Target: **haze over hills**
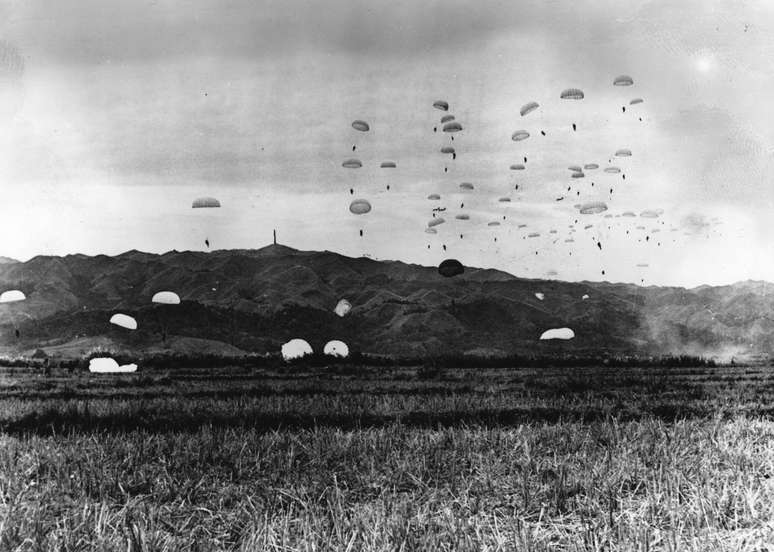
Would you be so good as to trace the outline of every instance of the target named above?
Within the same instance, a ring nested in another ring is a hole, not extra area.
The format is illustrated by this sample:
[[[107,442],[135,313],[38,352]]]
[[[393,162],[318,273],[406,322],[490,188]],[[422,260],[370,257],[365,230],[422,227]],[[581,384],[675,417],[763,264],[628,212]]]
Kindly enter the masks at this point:
[[[26,262],[0,263],[0,290],[22,289],[28,300],[0,305],[0,343],[5,351],[27,351],[38,347],[63,356],[78,355],[95,343],[140,353],[169,349],[189,352],[237,354],[243,351],[276,352],[284,342],[297,336],[308,340],[317,351],[330,339],[344,339],[352,349],[373,353],[420,356],[472,352],[489,355],[520,353],[545,355],[571,353],[742,355],[746,353],[768,353],[774,344],[774,284],[750,281],[716,287],[649,287],[601,282],[569,282],[522,279],[497,270],[470,268],[456,278],[442,278],[434,267],[343,256],[332,252],[299,251],[279,244],[256,250],[222,250],[210,252],[173,251],[160,255],[132,250],[116,256],[38,256]],[[565,326],[572,328],[577,336],[571,341],[539,341],[542,331]],[[108,319],[118,311],[136,317],[140,328],[133,332],[110,324]],[[183,299],[180,305],[152,305],[151,296],[161,290],[173,290]],[[333,310],[342,297],[351,302],[353,310],[342,319]]]

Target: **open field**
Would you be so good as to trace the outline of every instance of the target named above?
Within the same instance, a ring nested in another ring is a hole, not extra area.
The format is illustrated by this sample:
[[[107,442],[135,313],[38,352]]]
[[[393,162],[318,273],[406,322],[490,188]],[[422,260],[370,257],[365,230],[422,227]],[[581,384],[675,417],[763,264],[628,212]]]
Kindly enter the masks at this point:
[[[773,550],[774,532],[774,373],[767,367],[421,369],[406,367],[317,367],[160,370],[117,377],[55,371],[49,378],[22,368],[0,369],[0,550],[481,550]]]

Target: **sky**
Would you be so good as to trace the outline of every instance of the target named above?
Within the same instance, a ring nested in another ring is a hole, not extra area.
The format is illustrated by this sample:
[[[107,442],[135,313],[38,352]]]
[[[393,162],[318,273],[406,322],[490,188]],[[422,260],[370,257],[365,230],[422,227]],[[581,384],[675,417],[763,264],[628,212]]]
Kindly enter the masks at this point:
[[[451,256],[467,265],[498,268],[523,277],[691,286],[755,279],[774,280],[774,187],[771,182],[774,137],[769,98],[774,87],[774,6],[771,2],[651,1],[388,1],[204,0],[198,1],[32,0],[0,3],[0,254],[23,260],[42,254],[116,254],[132,249],[155,252],[216,249],[257,248],[271,243],[273,228],[285,246],[431,265]],[[453,135],[441,131],[440,117],[452,113],[464,128]],[[585,216],[574,205],[603,200],[609,210]],[[216,196],[221,209],[191,209],[193,199]],[[352,215],[349,203],[362,197],[373,205],[370,214]],[[446,208],[436,234],[425,233],[435,207]],[[576,179],[566,167],[591,163],[601,166]],[[582,88],[584,100],[559,99],[565,88]],[[612,86],[615,76],[631,75],[633,86]],[[350,125],[355,119],[369,122],[369,132],[359,132]],[[519,108],[531,100],[541,106],[523,117]],[[360,170],[341,167],[352,156],[363,161]],[[432,107],[439,98],[449,102],[448,114]],[[457,159],[439,153],[447,144],[456,147]],[[510,135],[524,129],[531,137],[516,143]],[[643,210],[660,210],[657,220],[638,216]],[[632,157],[614,157],[621,147],[631,149]],[[384,160],[395,161],[396,169],[379,168]],[[523,171],[508,170],[528,157]],[[459,189],[462,181],[474,184],[472,192]],[[602,172],[613,164],[622,174]]]

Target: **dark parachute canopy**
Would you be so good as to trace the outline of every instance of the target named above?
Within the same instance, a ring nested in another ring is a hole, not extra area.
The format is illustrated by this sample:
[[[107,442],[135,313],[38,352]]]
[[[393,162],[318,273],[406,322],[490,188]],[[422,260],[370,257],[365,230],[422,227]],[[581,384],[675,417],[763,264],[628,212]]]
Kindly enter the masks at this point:
[[[500,222],[498,221],[492,221],[488,223],[488,226],[492,227],[496,226],[500,226]]]
[[[582,90],[575,88],[569,88],[562,91],[560,95],[560,99],[568,99],[579,100],[584,98],[584,94]]]
[[[445,277],[453,277],[464,273],[464,267],[458,260],[454,259],[446,259],[439,264],[438,271],[439,274]]]
[[[572,178],[584,178],[585,176],[586,175],[582,172],[573,172],[571,175]]]
[[[451,146],[445,146],[440,149],[441,153],[446,154],[454,154],[455,152],[455,148]]]
[[[365,214],[370,212],[372,208],[371,203],[364,199],[355,199],[350,205],[349,209],[353,214],[360,215]]]
[[[471,217],[467,214],[459,214],[454,217],[458,220],[469,220],[470,218]]]
[[[502,202],[511,202],[511,198],[509,197],[502,197],[497,201]]]
[[[523,105],[520,110],[520,114],[522,117],[530,113],[535,110],[540,106],[537,102],[532,101],[525,104]]]
[[[525,170],[525,165],[521,164],[514,164],[510,165],[510,170]]]
[[[434,193],[433,194],[429,194],[427,197],[428,200],[440,200],[441,198],[442,197],[438,194]]]
[[[619,75],[613,80],[613,85],[618,86],[629,86],[633,85],[633,80],[631,76],[625,75]]]
[[[362,166],[362,162],[358,159],[348,159],[343,162],[342,165],[345,168],[361,168]]]
[[[370,130],[370,126],[364,121],[360,120],[356,120],[352,122],[352,127],[356,130],[363,132],[366,132]]]
[[[446,220],[441,217],[437,217],[430,220],[427,224],[427,228],[432,228],[439,225],[444,223],[445,221]]]
[[[444,111],[448,111],[449,107],[449,103],[443,100],[438,100],[433,103],[433,107],[440,110]]]
[[[456,120],[454,115],[449,114],[442,116],[442,117],[440,121],[441,123],[445,123]]]
[[[472,183],[466,182],[464,182],[459,185],[460,189],[465,190],[472,190],[474,189],[474,185]]]
[[[525,130],[518,130],[513,133],[511,137],[513,141],[521,141],[526,139],[531,135]]]
[[[396,168],[396,163],[393,161],[385,161],[381,163],[380,167],[383,168]]]
[[[630,149],[622,148],[623,149],[619,149],[615,152],[615,156],[620,157],[631,157],[632,153]]]
[[[635,98],[630,101],[630,105],[634,105],[643,103],[644,100],[641,98]]]
[[[608,208],[604,202],[600,201],[591,201],[593,202],[588,202],[581,205],[580,210],[580,214],[597,214],[606,211]]]
[[[216,198],[210,197],[202,197],[194,200],[192,204],[192,208],[217,208],[222,207],[220,203]]]
[[[604,169],[605,174],[606,173],[613,174],[617,174],[621,172],[620,168],[613,166],[609,166]]]
[[[463,130],[462,125],[456,121],[452,121],[445,124],[442,128],[443,132],[451,133],[458,132]]]
[[[594,170],[599,168],[599,165],[594,163],[588,163],[590,164],[585,164],[583,168],[586,170]]]
[[[583,169],[579,166],[577,165],[573,165],[568,167],[568,170],[575,172],[582,172]]]

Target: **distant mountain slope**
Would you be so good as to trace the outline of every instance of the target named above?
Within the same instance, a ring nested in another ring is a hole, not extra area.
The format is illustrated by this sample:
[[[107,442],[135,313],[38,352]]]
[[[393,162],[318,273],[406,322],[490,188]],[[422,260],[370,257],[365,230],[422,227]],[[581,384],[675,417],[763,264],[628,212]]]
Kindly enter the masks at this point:
[[[447,280],[430,267],[344,256],[331,252],[304,252],[275,244],[258,250],[225,250],[210,252],[173,251],[160,255],[131,251],[113,257],[76,255],[61,257],[39,256],[23,263],[0,263],[0,289],[21,288],[28,296],[25,302],[0,305],[0,345],[21,350],[41,345],[71,350],[64,344],[87,337],[106,337],[128,349],[151,351],[162,346],[162,333],[179,343],[217,342],[223,350],[276,351],[283,342],[293,337],[305,337],[316,349],[332,338],[346,340],[352,348],[375,353],[425,355],[446,352],[485,351],[548,354],[561,351],[581,352],[718,354],[724,352],[769,352],[774,345],[774,285],[763,282],[743,282],[728,286],[689,289],[588,282],[576,283],[521,279],[497,270],[467,268],[463,275]],[[134,333],[108,324],[111,314],[121,311],[137,318],[140,328]],[[571,326],[576,339],[564,342],[538,340],[547,328]],[[152,305],[150,298],[159,290],[173,290],[182,297],[181,306]],[[354,309],[342,319],[332,311],[340,298],[349,299]]]

